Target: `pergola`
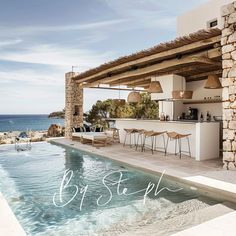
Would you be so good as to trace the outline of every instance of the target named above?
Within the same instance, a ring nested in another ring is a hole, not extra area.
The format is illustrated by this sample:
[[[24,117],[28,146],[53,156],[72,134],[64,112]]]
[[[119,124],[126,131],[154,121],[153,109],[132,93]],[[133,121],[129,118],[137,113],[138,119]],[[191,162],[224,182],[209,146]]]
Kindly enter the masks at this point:
[[[145,50],[126,56],[117,59],[99,66],[99,67],[84,72],[74,77],[75,81],[80,84],[81,88],[88,88],[101,87],[105,84],[111,87],[121,85],[125,85],[129,88],[141,87],[146,88],[149,86],[152,75],[159,76],[169,74],[176,74],[185,77],[187,81],[191,81],[204,79],[211,73],[221,75],[222,71],[221,54],[221,48],[220,44],[221,36],[221,31],[218,29],[212,29],[197,32],[185,37],[181,37],[169,42],[162,43],[149,49]]]
[[[176,38],[175,40],[157,45],[151,48],[126,56],[117,59],[101,65],[95,68],[79,74],[70,72],[66,74],[66,136],[70,138],[71,132],[71,127],[77,126],[83,122],[83,88],[118,89],[117,86],[125,86],[125,90],[129,90],[139,88],[147,89],[150,84],[152,76],[160,76],[170,74],[175,74],[185,77],[187,82],[206,79],[209,74],[216,74],[221,76],[222,70],[221,35],[221,30],[217,29],[211,29],[209,30],[202,30],[184,37]]]

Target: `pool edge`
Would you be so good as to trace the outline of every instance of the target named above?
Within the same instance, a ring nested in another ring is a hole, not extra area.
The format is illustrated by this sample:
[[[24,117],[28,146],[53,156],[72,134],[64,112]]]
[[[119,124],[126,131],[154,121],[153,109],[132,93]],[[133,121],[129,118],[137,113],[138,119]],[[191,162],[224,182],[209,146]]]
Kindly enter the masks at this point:
[[[0,231],[0,235],[15,236],[25,236],[27,235],[24,230],[20,223],[17,219],[15,215],[8,204],[2,193],[0,191]]]

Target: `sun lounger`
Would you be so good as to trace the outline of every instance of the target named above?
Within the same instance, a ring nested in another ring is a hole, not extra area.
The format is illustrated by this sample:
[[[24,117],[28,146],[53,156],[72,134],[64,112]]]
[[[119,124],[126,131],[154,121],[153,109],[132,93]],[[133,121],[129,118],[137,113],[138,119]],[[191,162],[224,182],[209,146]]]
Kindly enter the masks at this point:
[[[91,132],[87,133],[84,133],[82,134],[80,139],[82,144],[86,144],[88,143],[93,145],[91,146],[105,146],[107,145],[108,137],[105,133],[101,132],[97,133],[99,132]]]

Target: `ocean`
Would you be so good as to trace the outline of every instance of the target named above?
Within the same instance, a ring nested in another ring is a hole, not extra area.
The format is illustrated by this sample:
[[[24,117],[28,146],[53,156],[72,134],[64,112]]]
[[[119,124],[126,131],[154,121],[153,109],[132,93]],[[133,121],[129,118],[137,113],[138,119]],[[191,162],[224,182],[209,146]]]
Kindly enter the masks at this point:
[[[32,130],[34,131],[39,130],[37,131],[43,130],[47,130],[51,124],[59,124],[64,127],[64,119],[48,118],[48,115],[0,115],[0,132],[15,131],[23,131]]]

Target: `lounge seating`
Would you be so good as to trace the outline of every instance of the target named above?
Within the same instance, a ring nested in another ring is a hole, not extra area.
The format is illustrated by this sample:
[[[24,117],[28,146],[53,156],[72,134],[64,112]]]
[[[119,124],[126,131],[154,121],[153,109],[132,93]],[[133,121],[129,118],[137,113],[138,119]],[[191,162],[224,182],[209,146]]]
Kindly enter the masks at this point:
[[[85,125],[81,126],[72,128],[72,140],[76,140],[80,141],[83,134],[84,135],[89,134],[94,132],[99,133],[103,131],[103,127],[101,126],[95,126],[91,127],[87,125]]]
[[[81,143],[85,144],[90,143],[88,144],[92,144],[92,146],[106,146],[108,141],[108,137],[105,133],[101,132],[100,133],[98,132],[86,132],[88,133],[83,133],[81,136]]]

